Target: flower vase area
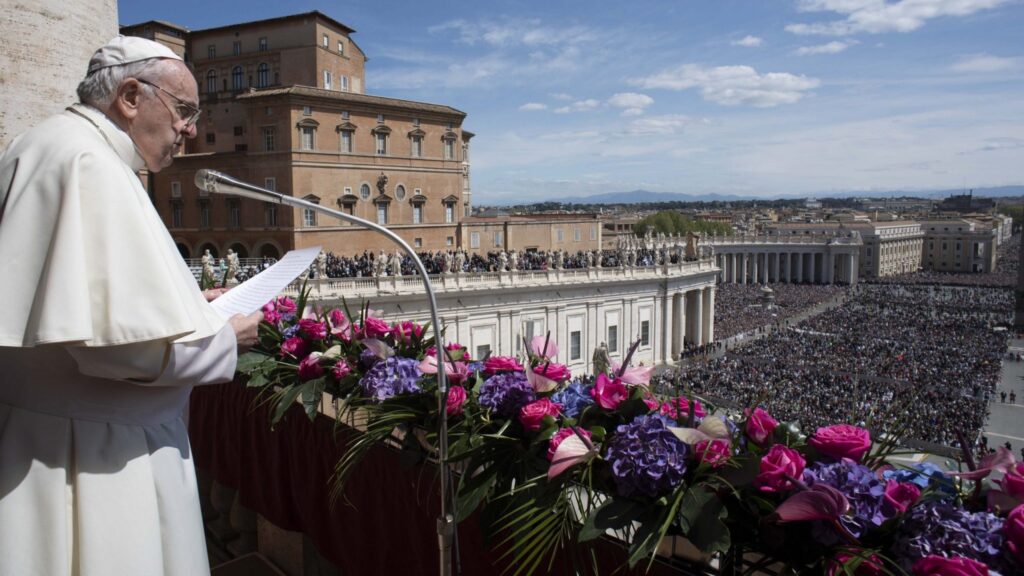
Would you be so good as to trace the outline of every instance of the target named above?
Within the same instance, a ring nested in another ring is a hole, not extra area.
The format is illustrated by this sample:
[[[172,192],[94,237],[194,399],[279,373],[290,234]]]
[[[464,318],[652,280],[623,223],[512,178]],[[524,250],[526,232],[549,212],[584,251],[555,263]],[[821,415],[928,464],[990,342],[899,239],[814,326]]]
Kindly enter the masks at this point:
[[[331,496],[341,500],[362,459],[385,441],[436,460],[441,405],[448,420],[448,464],[454,475],[456,522],[478,513],[485,542],[496,551],[506,574],[549,574],[555,555],[569,558],[577,573],[611,574],[625,567],[595,564],[591,552],[596,542],[610,536],[622,542],[627,573],[645,573],[663,556],[686,558],[686,573],[766,573],[847,575],[1011,575],[1024,573],[1024,465],[1003,447],[977,462],[968,451],[947,471],[930,463],[902,465],[898,431],[881,432],[841,422],[805,432],[792,422],[780,422],[756,404],[736,411],[717,407],[686,389],[662,390],[651,384],[652,368],[630,365],[636,342],[623,357],[596,374],[574,375],[559,359],[559,345],[547,334],[524,342],[522,357],[473,358],[458,342],[445,345],[439,365],[432,328],[408,321],[387,322],[365,305],[357,310],[310,306],[305,291],[296,301],[283,296],[265,306],[260,345],[239,360],[238,369],[248,387],[257,390],[268,407],[269,426],[276,425],[297,402],[311,420],[319,415],[324,394],[337,400],[337,420],[355,423],[359,433],[335,464]],[[439,399],[437,372],[443,370],[448,384],[447,395]]]

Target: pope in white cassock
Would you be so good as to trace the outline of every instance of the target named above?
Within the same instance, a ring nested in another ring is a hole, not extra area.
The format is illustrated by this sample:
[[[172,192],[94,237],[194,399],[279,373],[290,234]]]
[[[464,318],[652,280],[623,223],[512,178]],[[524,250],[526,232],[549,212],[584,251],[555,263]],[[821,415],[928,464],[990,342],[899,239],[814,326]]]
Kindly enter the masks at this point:
[[[195,576],[209,573],[193,463],[182,415],[192,387],[232,379],[238,353],[255,343],[260,314],[221,319],[206,302],[217,295],[201,293],[135,173],[144,166],[154,173],[170,165],[185,138],[193,138],[199,113],[196,83],[183,61],[166,47],[140,38],[118,37],[96,52],[78,89],[80,102],[15,139],[0,158],[0,294],[6,307],[0,318],[0,576]]]

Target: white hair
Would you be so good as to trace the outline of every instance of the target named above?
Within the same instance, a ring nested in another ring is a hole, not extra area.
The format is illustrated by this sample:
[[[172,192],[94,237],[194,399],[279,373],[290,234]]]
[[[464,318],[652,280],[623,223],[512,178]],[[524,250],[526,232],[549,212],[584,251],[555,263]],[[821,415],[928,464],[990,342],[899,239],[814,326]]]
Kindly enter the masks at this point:
[[[172,71],[172,59],[162,58],[153,58],[123,65],[105,67],[88,74],[80,83],[77,88],[77,93],[81,103],[90,105],[100,109],[105,109],[110,106],[121,84],[128,78],[139,78],[152,81],[158,79],[163,75]],[[149,86],[144,85],[146,90],[153,92]]]

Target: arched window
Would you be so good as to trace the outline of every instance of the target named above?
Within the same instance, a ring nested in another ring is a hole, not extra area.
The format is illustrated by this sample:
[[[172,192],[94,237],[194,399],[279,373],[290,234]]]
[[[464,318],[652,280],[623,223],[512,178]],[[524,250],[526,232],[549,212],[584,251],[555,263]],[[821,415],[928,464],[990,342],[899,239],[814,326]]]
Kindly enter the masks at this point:
[[[239,66],[232,69],[232,90],[243,90],[243,69]]]
[[[214,70],[209,70],[206,76],[206,92],[209,94],[213,94],[217,92],[217,72]]]
[[[257,70],[257,87],[267,87],[269,84],[269,66],[265,63],[260,63]]]
[[[368,183],[363,183],[360,187],[360,196],[364,201],[370,197],[371,191],[370,187]]]

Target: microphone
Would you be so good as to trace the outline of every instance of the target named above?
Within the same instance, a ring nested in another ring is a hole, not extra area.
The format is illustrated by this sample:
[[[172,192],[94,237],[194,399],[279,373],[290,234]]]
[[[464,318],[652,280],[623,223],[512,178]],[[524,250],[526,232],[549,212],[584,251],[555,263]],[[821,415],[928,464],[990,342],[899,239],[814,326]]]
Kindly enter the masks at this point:
[[[199,189],[218,194],[232,194],[266,202],[270,202],[283,204],[287,203],[283,194],[240,181],[232,177],[217,171],[208,169],[200,169],[195,173],[194,183]]]

